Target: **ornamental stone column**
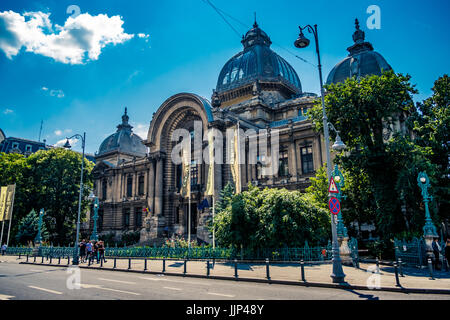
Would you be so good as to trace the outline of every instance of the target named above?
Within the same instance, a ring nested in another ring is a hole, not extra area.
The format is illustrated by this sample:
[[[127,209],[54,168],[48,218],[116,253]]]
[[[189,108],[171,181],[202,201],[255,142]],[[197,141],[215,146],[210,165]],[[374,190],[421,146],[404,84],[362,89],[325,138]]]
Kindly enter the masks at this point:
[[[154,207],[155,205],[154,211],[156,216],[161,216],[163,212],[163,159],[159,156],[156,162],[156,167],[155,188],[155,202]]]

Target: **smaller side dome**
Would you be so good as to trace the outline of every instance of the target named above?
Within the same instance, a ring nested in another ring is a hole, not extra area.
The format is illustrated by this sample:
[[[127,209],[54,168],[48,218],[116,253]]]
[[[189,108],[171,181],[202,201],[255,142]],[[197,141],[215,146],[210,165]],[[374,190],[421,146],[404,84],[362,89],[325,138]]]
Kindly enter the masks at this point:
[[[348,78],[355,76],[358,78],[368,75],[381,75],[383,71],[391,70],[392,69],[383,56],[374,50],[372,44],[369,42],[365,42],[365,33],[360,28],[358,18],[355,21],[355,26],[356,30],[353,35],[354,45],[348,48],[349,56],[340,62],[332,69],[327,78],[327,84],[343,82]]]
[[[139,157],[143,157],[146,156],[147,150],[146,146],[143,143],[141,138],[132,131],[132,126],[128,123],[129,119],[127,112],[127,108],[125,108],[125,112],[122,118],[122,123],[117,126],[117,132],[111,135],[104,140],[100,146],[99,150],[96,157],[99,157],[108,154],[112,152],[117,152],[124,153]]]

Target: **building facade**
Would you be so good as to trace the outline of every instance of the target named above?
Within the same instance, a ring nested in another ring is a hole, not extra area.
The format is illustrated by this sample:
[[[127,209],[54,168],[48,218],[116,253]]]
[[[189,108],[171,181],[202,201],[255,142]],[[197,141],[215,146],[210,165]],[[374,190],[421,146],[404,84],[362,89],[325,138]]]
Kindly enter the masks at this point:
[[[315,131],[306,114],[318,97],[314,94],[303,92],[300,79],[295,70],[280,56],[272,50],[270,37],[255,22],[254,27],[242,38],[243,50],[231,58],[224,66],[219,75],[217,84],[210,101],[193,93],[179,93],[167,99],[153,115],[147,137],[143,139],[134,134],[128,122],[129,118],[126,110],[116,131],[102,143],[96,156],[96,165],[93,172],[95,192],[100,201],[98,228],[101,235],[112,232],[118,235],[127,231],[140,231],[142,243],[160,243],[164,237],[175,235],[186,237],[189,229],[189,211],[191,238],[203,242],[212,242],[205,223],[212,217],[211,208],[198,209],[200,203],[206,198],[211,205],[211,197],[205,194],[210,165],[193,161],[190,166],[190,198],[182,195],[184,170],[182,165],[174,163],[171,155],[178,143],[171,138],[176,129],[185,129],[193,135],[200,133],[201,137],[210,129],[218,130],[225,138],[227,130],[238,127],[244,131],[249,130],[257,133],[264,132],[270,135],[276,131],[279,137],[279,150],[272,150],[269,142],[268,152],[279,167],[274,174],[264,175],[262,156],[258,153],[256,162],[248,161],[254,144],[251,137],[244,135],[241,143],[241,157],[246,160],[239,167],[239,183],[244,191],[249,182],[259,187],[280,188],[303,191],[310,185],[309,180],[324,163],[326,158],[323,137]],[[354,36],[355,46],[362,46],[366,49],[358,52],[359,56],[350,57],[363,62],[351,68],[359,76],[373,73],[371,62],[364,58],[366,53],[371,54],[371,48],[364,44],[364,34],[358,26]],[[236,183],[230,163],[213,164],[214,180],[214,193],[217,197],[228,182]],[[328,77],[329,81],[344,73],[338,65]],[[225,158],[229,149],[223,144],[222,149]]]

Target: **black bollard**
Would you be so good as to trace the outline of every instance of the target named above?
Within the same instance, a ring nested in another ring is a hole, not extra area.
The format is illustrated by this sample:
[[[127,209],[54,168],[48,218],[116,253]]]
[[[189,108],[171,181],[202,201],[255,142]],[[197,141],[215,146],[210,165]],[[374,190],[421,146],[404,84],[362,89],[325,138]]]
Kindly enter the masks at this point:
[[[21,253],[19,253],[19,261],[21,258]]]
[[[266,258],[266,274],[267,280],[271,281],[269,280],[271,280],[270,275],[270,271],[269,260],[270,259]]]
[[[36,263],[36,256],[34,256],[34,259],[33,263]]]
[[[114,258],[114,262],[113,269],[116,269],[116,258]]]
[[[433,276],[433,269],[432,262],[430,258],[428,258],[428,267],[430,275],[430,279],[429,277],[430,280],[435,280]]]
[[[396,284],[397,287],[401,287],[399,279],[398,268],[398,266],[396,262],[394,262],[394,268],[395,272]]]
[[[144,271],[148,270],[147,269],[147,260],[145,257],[144,262]]]
[[[44,256],[42,256],[42,260],[41,262],[43,265],[44,261]]]
[[[300,263],[301,267],[301,278],[303,279],[300,279],[304,282],[306,282],[305,275],[304,265],[304,261],[302,259]]]
[[[237,259],[235,259],[234,262],[235,275],[234,275],[237,280],[238,277],[238,272],[237,263]]]
[[[104,260],[102,256],[100,262],[100,266],[102,269],[103,265],[103,260]]]
[[[184,269],[183,273],[185,276],[186,273],[187,265],[187,261],[188,260],[184,259]]]
[[[207,265],[207,276],[210,276],[210,262],[208,258],[207,263],[206,267]]]
[[[50,256],[50,260],[49,264],[52,264],[52,256]]]
[[[29,257],[27,253],[26,258],[26,262],[28,262]]]
[[[67,264],[70,265],[70,256],[67,256],[67,260],[68,260]]]
[[[162,273],[165,273],[166,269],[165,264],[165,258],[163,258],[163,262]]]
[[[404,277],[403,268],[403,266],[401,258],[399,258],[398,261],[399,269],[401,278],[402,277]]]
[[[128,261],[128,270],[132,269],[131,268],[131,258],[129,258]]]
[[[58,261],[58,266],[61,262],[61,256],[59,256]]]

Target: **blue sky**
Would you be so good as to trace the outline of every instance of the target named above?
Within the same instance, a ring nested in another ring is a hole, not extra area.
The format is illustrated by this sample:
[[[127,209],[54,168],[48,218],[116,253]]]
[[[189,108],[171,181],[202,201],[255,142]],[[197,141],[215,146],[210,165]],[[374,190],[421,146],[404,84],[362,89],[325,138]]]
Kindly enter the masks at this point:
[[[39,12],[32,17],[47,17],[54,29],[43,28],[42,36],[60,33],[71,14],[66,12],[69,5],[78,5],[81,14],[88,15],[83,23],[90,26],[96,26],[98,15],[105,15],[106,24],[92,34],[101,34],[110,40],[97,48],[91,43],[85,44],[83,39],[95,39],[79,36],[77,44],[88,51],[81,56],[56,40],[43,43],[38,36],[24,31],[21,39],[28,45],[6,53],[7,44],[15,45],[0,18],[0,126],[7,135],[38,140],[41,119],[44,121],[42,137],[50,144],[55,144],[69,135],[86,132],[87,136],[86,152],[95,153],[104,138],[115,131],[123,113],[124,107],[128,107],[131,123],[142,138],[146,138],[146,132],[153,114],[166,99],[179,92],[191,92],[210,98],[220,71],[227,60],[242,49],[240,38],[204,0],[142,1],[97,0],[85,1],[45,0],[39,1],[1,0],[0,5],[0,17],[20,17],[29,12]],[[334,65],[347,56],[346,48],[353,44],[354,18],[359,19],[367,38],[397,72],[410,74],[420,93],[415,98],[417,102],[429,96],[435,79],[450,71],[448,34],[450,24],[446,16],[450,10],[449,1],[387,1],[366,0],[344,1],[318,0],[314,1],[210,0],[220,9],[246,25],[245,27],[231,18],[227,18],[241,36],[252,27],[255,10],[259,25],[273,39],[272,49],[285,58],[299,74],[304,91],[319,93],[318,73],[315,67],[294,57],[294,53],[316,65],[314,45],[300,51],[292,45],[298,34],[298,25],[318,24],[323,68],[325,79]],[[381,29],[369,30],[365,24],[370,15],[366,11],[370,5],[378,5],[381,11]],[[81,149],[79,142],[73,149]]]

